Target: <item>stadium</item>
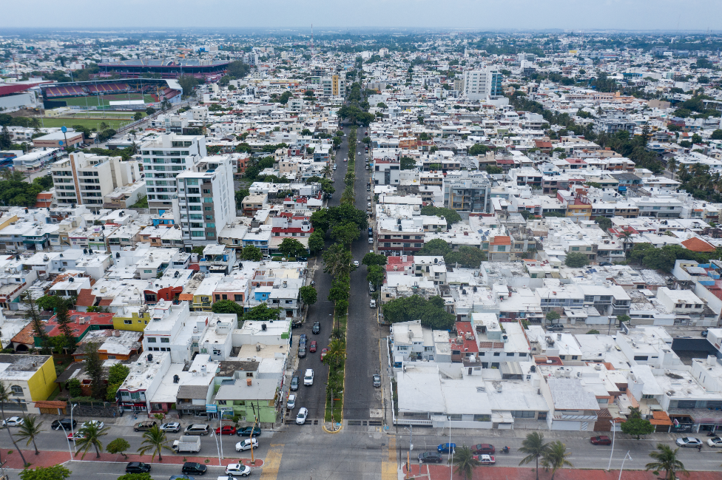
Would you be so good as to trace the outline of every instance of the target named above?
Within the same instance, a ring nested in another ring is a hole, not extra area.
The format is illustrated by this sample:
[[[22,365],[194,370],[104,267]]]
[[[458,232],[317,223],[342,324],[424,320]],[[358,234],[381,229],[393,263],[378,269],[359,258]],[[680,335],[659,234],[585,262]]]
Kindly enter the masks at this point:
[[[172,104],[180,102],[182,89],[176,80],[170,80],[147,78],[135,78],[131,79],[108,79],[80,82],[49,83],[40,86],[45,110],[63,107],[85,110],[144,110],[149,107],[158,108],[165,100]]]
[[[224,75],[229,65],[229,61],[212,62],[201,60],[183,60],[179,61],[171,60],[145,59],[138,59],[98,64],[100,77],[116,74],[123,78],[134,78],[154,75],[164,79],[176,79],[183,75],[189,75],[211,81],[217,80]]]

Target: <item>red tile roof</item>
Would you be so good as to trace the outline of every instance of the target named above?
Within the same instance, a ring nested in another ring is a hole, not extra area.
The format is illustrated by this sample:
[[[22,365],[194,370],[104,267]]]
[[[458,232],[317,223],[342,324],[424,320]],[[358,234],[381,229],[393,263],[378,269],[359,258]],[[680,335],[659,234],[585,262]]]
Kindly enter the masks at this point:
[[[697,237],[694,237],[682,242],[682,245],[686,248],[691,251],[698,252],[713,252],[716,250],[714,246],[703,240]]]

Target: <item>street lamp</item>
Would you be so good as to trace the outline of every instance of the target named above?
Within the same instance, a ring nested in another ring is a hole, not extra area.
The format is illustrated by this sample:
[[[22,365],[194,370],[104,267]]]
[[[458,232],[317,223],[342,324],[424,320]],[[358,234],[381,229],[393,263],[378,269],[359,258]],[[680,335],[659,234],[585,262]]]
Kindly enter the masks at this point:
[[[614,447],[615,441],[615,431],[616,433],[615,426],[615,422],[612,420],[608,421],[610,422],[612,429],[613,434],[612,445],[609,462],[607,470],[608,472],[611,468],[611,465]]]
[[[67,432],[64,427],[61,421],[59,423],[64,432],[69,450],[70,460],[71,462],[73,459],[73,454],[70,445],[70,441],[67,435]],[[71,422],[71,428],[72,426],[72,420]]]
[[[71,431],[73,442],[74,448],[77,454],[77,449],[76,440],[74,435],[74,431],[73,412],[74,408],[78,406],[78,404],[75,404],[71,405]]]
[[[621,469],[620,467],[620,472],[618,480],[621,480],[624,463],[627,458],[628,458],[631,460],[633,460],[629,453],[629,451],[628,450],[622,462]]]
[[[455,451],[456,450],[452,447],[451,436],[452,432],[451,427],[451,420],[450,415],[448,418],[447,416],[449,423],[449,448],[451,455],[451,456],[450,462],[452,465],[450,469],[450,480],[454,479],[453,478],[453,458]]]

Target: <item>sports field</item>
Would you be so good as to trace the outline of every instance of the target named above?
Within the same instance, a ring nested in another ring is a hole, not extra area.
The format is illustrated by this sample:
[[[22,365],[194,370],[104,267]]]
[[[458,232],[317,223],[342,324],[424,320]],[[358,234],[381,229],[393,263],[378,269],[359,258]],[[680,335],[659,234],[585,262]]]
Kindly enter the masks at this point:
[[[116,130],[122,126],[132,122],[132,120],[102,119],[72,118],[52,118],[44,117],[41,122],[44,127],[60,127],[65,126],[70,128],[74,125],[80,125],[91,129],[95,128],[98,132],[101,130],[100,126],[102,122],[106,124],[112,129]]]
[[[68,106],[74,106],[85,107],[86,105],[90,107],[96,106],[109,106],[111,101],[144,100],[144,103],[154,103],[153,95],[142,95],[138,93],[132,93],[130,94],[117,94],[98,96],[75,97],[59,98],[56,100],[65,101]]]

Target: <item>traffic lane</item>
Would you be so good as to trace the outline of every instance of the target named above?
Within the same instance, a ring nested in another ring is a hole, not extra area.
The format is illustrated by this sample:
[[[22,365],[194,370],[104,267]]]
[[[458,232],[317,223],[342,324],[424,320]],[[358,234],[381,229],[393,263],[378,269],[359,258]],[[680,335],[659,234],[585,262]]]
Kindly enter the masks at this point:
[[[71,478],[96,478],[113,480],[125,474],[125,469],[126,463],[94,462],[70,462],[64,465],[72,472]],[[173,475],[182,475],[181,470],[182,466],[177,464],[162,464],[154,463],[152,466],[151,476],[153,479],[166,480]],[[224,474],[226,468],[221,466],[208,464],[208,468],[207,475],[213,478]],[[11,480],[20,478],[18,474],[14,476],[10,476]]]
[[[469,446],[481,443],[489,443],[496,447],[496,464],[502,466],[517,466],[526,455],[519,451],[524,438],[490,438],[481,434],[475,437],[464,436],[455,438],[453,431],[451,436],[425,433],[428,429],[418,428],[413,431],[413,450],[411,454],[412,459],[417,459],[419,453],[428,451],[435,452],[439,444],[450,442],[460,446],[465,445]],[[611,468],[619,469],[627,451],[633,460],[627,458],[624,468],[635,469],[642,469],[651,461],[649,454],[660,443],[676,448],[673,442],[653,438],[640,440],[616,437]],[[552,438],[544,438],[548,442],[559,440],[565,444],[571,455],[569,459],[575,467],[607,469],[612,446],[591,445],[588,438],[560,438],[556,435]],[[701,453],[692,448],[679,448],[678,457],[688,470],[717,470],[720,462],[714,448],[704,447]],[[409,427],[397,427],[397,447],[404,457],[409,448]],[[504,446],[510,446],[510,454],[505,454],[500,452]],[[591,437],[598,432],[589,432]]]

